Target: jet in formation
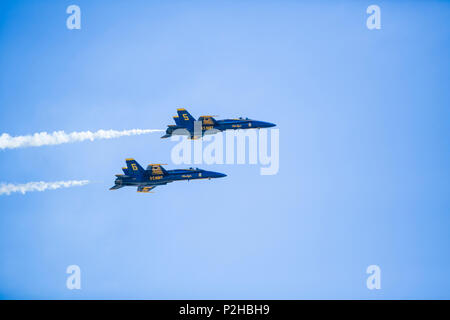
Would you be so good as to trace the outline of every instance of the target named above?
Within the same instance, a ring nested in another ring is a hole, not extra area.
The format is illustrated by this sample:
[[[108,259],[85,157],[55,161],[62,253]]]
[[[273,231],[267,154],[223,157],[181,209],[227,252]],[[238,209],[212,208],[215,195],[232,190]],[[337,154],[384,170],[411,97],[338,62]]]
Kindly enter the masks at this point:
[[[146,170],[141,167],[138,162],[131,158],[126,160],[127,167],[122,168],[124,174],[117,174],[114,186],[109,189],[114,190],[127,186],[132,186],[137,187],[137,192],[142,192],[147,193],[159,186],[176,181],[219,178],[227,176],[221,173],[194,168],[169,170],[164,169],[161,164],[149,164]]]
[[[207,134],[212,134],[227,130],[250,129],[256,129],[274,127],[275,124],[268,122],[260,121],[244,118],[218,120],[214,119],[214,116],[200,116],[196,122],[195,118],[185,109],[181,108],[176,110],[178,115],[173,117],[175,121],[176,125],[168,125],[165,135],[160,138],[167,138],[173,135],[186,135],[191,139],[195,139]]]

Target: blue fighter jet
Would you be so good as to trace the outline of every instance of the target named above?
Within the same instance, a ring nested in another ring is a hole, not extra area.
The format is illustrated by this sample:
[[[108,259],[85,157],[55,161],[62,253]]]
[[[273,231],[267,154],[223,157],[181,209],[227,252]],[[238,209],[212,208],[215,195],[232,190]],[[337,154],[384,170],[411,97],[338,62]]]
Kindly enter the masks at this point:
[[[137,187],[137,192],[142,192],[147,193],[156,187],[162,185],[176,181],[203,179],[208,179],[226,177],[226,175],[221,173],[194,168],[185,169],[167,170],[163,168],[161,164],[149,164],[145,171],[135,160],[130,158],[126,160],[127,167],[122,168],[124,174],[117,174],[114,186],[109,189],[114,190],[127,186],[133,186]]]
[[[195,139],[207,134],[213,134],[221,131],[243,129],[256,129],[273,127],[276,125],[272,123],[243,118],[219,120],[214,119],[214,116],[200,116],[197,122],[193,116],[184,108],[177,109],[178,115],[173,117],[175,121],[176,125],[168,125],[165,135],[160,138],[167,138],[173,135],[186,135],[191,139]]]

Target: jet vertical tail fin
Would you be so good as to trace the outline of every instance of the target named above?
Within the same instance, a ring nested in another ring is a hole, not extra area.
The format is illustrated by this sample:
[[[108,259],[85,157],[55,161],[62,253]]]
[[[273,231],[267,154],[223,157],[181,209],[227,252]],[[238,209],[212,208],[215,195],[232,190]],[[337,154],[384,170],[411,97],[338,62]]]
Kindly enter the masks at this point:
[[[189,129],[193,129],[194,125],[195,118],[193,118],[191,114],[185,109],[184,108],[180,108],[178,109],[177,110],[178,116],[178,120],[175,120],[176,122],[179,121],[179,125],[185,127]]]
[[[127,175],[136,177],[136,176],[140,177],[144,175],[145,171],[139,164],[137,161],[131,158],[127,159],[126,158],[127,168]]]

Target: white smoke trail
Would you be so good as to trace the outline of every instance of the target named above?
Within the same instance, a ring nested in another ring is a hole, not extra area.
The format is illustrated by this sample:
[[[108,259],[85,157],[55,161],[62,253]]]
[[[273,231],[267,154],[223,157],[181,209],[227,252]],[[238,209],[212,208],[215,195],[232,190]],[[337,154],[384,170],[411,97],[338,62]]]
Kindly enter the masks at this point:
[[[44,182],[43,181],[37,182],[31,182],[23,184],[10,184],[0,183],[0,195],[4,194],[9,195],[12,193],[17,192],[24,194],[27,192],[38,191],[53,190],[61,188],[67,188],[75,186],[82,186],[88,184],[90,180],[72,180],[68,181]]]
[[[56,131],[50,134],[46,132],[36,133],[32,135],[18,136],[13,137],[8,134],[4,133],[0,136],[0,150],[9,148],[11,149],[25,147],[37,147],[47,145],[55,145],[67,143],[80,142],[86,140],[92,141],[98,139],[109,139],[127,136],[147,134],[155,132],[161,132],[165,130],[153,129],[132,129],[130,130],[117,131],[115,130],[99,130],[95,132],[87,131],[67,133],[63,131]]]

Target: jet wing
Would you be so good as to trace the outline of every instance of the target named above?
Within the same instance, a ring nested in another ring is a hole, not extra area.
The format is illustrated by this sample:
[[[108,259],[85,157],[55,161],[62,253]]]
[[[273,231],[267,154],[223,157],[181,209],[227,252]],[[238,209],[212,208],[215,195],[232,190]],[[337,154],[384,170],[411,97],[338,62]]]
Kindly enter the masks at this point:
[[[153,189],[156,188],[157,185],[154,185],[150,186],[138,186],[137,191],[137,192],[148,193]]]
[[[149,164],[146,170],[151,172],[152,175],[166,175],[168,174],[166,170],[162,167],[162,164]],[[164,184],[166,183],[165,181]]]

